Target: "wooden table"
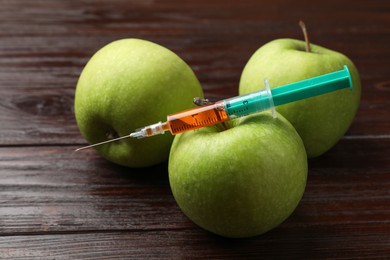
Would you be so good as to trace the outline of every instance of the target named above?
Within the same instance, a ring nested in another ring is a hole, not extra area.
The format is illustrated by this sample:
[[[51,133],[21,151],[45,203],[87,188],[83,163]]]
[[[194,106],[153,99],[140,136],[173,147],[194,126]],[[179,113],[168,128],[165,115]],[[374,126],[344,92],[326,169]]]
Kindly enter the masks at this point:
[[[383,0],[316,1],[248,0],[235,1],[207,0],[186,1],[122,0],[99,1],[59,0],[0,0],[0,259],[247,259],[274,258],[287,259],[384,259],[390,256],[390,2]],[[298,22],[301,18],[306,22],[312,42],[344,53],[354,61],[360,72],[363,88],[360,108],[350,129],[334,148],[319,158],[310,160],[307,188],[301,203],[291,217],[274,230],[258,237],[246,239],[226,239],[211,234],[201,229],[188,220],[179,209],[170,191],[166,163],[147,169],[132,169],[118,166],[108,162],[91,150],[73,154],[74,149],[86,143],[78,131],[73,114],[74,91],[80,72],[93,53],[109,42],[122,38],[136,37],[153,41],[172,49],[192,67],[202,84],[207,97],[224,98],[237,95],[238,82],[243,66],[258,47],[276,38],[303,38]]]

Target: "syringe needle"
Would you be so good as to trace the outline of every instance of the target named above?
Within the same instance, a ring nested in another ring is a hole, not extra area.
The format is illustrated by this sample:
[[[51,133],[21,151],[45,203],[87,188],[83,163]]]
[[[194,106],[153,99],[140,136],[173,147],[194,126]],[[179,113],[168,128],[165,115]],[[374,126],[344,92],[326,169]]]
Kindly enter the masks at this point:
[[[101,145],[113,142],[124,139],[132,137],[134,137],[132,132],[132,134],[124,136],[118,138],[112,139],[98,143],[82,147],[75,150],[75,152],[82,150],[87,149]]]

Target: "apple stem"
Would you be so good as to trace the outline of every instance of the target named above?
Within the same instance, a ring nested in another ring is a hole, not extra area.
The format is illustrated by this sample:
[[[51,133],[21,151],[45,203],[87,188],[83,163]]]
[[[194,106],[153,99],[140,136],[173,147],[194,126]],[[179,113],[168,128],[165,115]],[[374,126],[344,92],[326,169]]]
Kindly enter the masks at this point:
[[[299,21],[299,25],[301,28],[305,39],[306,45],[306,52],[311,52],[309,39],[307,31],[305,24],[302,20]]]
[[[193,103],[198,106],[203,106],[213,104],[216,102],[213,102],[206,98],[198,97],[194,97],[193,99]]]

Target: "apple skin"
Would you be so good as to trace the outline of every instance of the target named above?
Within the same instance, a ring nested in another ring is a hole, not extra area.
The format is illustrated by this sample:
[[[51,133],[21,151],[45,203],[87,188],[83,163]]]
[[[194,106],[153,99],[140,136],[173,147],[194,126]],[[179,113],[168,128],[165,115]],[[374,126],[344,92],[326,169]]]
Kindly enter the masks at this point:
[[[175,112],[194,107],[193,97],[203,97],[202,87],[190,67],[177,55],[170,50],[158,44],[146,40],[130,38],[113,41],[106,45],[94,54],[83,69],[78,81],[75,94],[75,116],[80,132],[90,144],[101,142],[113,137],[127,135],[139,128],[165,120],[167,115]],[[120,165],[136,168],[152,166],[168,159],[170,147],[174,137],[168,132],[167,134],[141,139],[131,138],[96,147],[97,151],[106,159]]]
[[[176,136],[172,145],[168,165],[170,186],[175,200],[185,215],[197,225],[211,232],[224,237],[239,238],[256,236],[264,233],[276,227],[289,217],[298,205],[303,195],[306,185],[308,168],[307,163],[307,156],[301,139],[291,124],[279,114],[275,120],[268,111],[244,117],[228,122],[229,130],[224,130],[218,125],[183,133]]]
[[[360,103],[361,89],[361,84],[358,70],[350,59],[341,53],[312,44],[310,53],[305,51],[305,42],[292,39],[276,39],[262,46],[251,56],[244,68],[240,79],[239,94],[241,95],[262,89],[264,89],[264,78],[268,79],[271,88],[273,88],[320,75],[343,69],[344,64],[348,66],[353,81],[353,90],[345,89],[276,107],[276,110],[291,122],[303,140],[309,158],[318,157],[333,147],[346,132],[352,123]]]

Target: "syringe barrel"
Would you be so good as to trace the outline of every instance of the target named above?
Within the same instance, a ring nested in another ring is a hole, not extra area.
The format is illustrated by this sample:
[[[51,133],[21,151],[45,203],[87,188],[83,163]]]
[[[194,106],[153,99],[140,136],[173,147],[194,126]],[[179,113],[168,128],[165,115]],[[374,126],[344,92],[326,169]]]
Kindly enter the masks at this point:
[[[273,108],[272,95],[267,87],[265,90],[253,92],[248,94],[227,99],[224,100],[224,107],[228,116],[230,120],[236,118],[259,112]]]
[[[273,104],[272,95],[267,82],[266,83],[266,89],[262,91],[259,91],[236,97],[223,100],[210,105],[202,106],[190,109],[173,114],[167,116],[167,123],[172,134],[177,134],[183,132],[221,123],[239,117],[273,108]]]
[[[176,134],[191,130],[193,130],[207,126],[214,125],[229,120],[223,105],[223,101],[219,101],[213,104],[194,108],[179,112],[174,114],[168,115],[167,120],[170,130],[172,134]]]

